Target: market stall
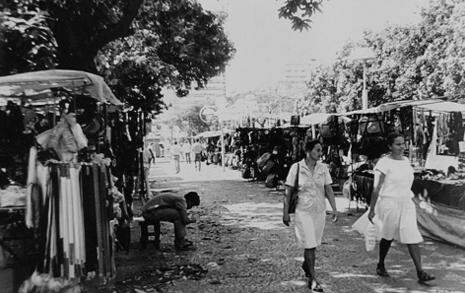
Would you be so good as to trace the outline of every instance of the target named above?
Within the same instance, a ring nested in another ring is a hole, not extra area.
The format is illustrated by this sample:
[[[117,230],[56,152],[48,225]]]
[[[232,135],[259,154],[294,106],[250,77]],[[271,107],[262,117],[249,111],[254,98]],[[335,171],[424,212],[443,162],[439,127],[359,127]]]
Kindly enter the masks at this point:
[[[245,127],[236,129],[234,137],[234,144],[237,154],[240,158],[243,179],[250,179],[265,182],[266,186],[271,187],[276,187],[279,182],[284,180],[290,165],[303,157],[303,144],[309,127],[305,125],[294,124],[292,125],[287,123],[278,127],[260,128]]]
[[[28,260],[28,266],[37,274],[42,274],[25,282],[23,286],[36,286],[35,281],[49,277],[60,279],[67,286],[78,283],[82,279],[97,277],[103,282],[115,276],[114,243],[111,220],[115,218],[114,212],[125,208],[124,198],[115,187],[110,167],[110,160],[105,158],[111,139],[111,130],[107,123],[109,108],[123,105],[113,94],[101,77],[85,72],[69,70],[47,70],[0,77],[0,98],[6,110],[0,114],[10,129],[2,129],[1,146],[0,174],[1,179],[0,194],[1,211],[24,210],[24,218],[16,224],[31,232],[35,246],[35,257]],[[22,149],[14,149],[9,146],[21,144]]]
[[[465,173],[463,161],[463,155],[464,149],[460,147],[463,143],[464,135],[462,115],[465,111],[465,105],[441,100],[427,100],[423,101],[404,101],[385,104],[363,112],[351,112],[344,115],[359,115],[358,121],[361,121],[363,115],[370,115],[376,119],[369,118],[362,121],[369,121],[365,128],[381,128],[383,134],[394,130],[404,134],[407,148],[406,153],[415,169],[415,178],[412,188],[417,206],[418,222],[423,234],[446,242],[465,247],[465,214],[464,210],[465,194]],[[367,161],[361,164],[363,168],[353,173],[353,194],[369,203],[373,184],[373,176],[372,169],[377,157],[382,154],[364,153],[364,147],[359,147],[357,152],[370,156]],[[353,141],[354,144],[359,143],[362,138],[357,141]],[[358,136],[362,127],[358,127]]]
[[[232,148],[232,141],[233,143],[232,135],[234,132],[234,130],[228,129],[222,129],[224,130],[211,131],[207,131],[200,133],[193,138],[196,139],[200,139],[204,143],[206,154],[207,160],[207,164],[222,164],[222,158],[224,155],[224,158],[230,160],[230,155]],[[225,153],[222,155],[223,151]]]

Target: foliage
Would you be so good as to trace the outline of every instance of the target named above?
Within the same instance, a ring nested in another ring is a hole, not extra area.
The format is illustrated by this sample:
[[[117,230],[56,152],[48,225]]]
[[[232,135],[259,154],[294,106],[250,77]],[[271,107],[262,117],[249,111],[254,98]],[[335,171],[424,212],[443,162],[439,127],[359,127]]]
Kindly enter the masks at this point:
[[[29,10],[46,14],[46,24],[53,33],[54,40],[57,44],[56,61],[61,68],[83,70],[96,73],[95,65],[93,60],[99,50],[111,41],[133,34],[132,23],[138,12],[143,0],[82,0],[6,0],[1,7],[3,11],[10,11],[15,17],[27,19]]]
[[[0,12],[0,39],[3,40],[0,44],[0,75],[4,75],[22,72],[52,68],[56,66],[56,60],[57,46],[52,32],[47,25],[46,20],[46,15],[40,11],[26,10],[23,12],[24,18],[16,17],[14,13],[7,11]]]
[[[207,123],[200,119],[199,113],[202,108],[202,105],[194,105],[188,109],[186,113],[181,113],[176,119],[174,123],[181,129],[185,131],[190,136],[195,136],[195,135],[205,131],[208,131],[210,127]]]
[[[160,88],[169,86],[175,88],[180,96],[186,95],[191,88],[191,84],[195,83],[197,88],[204,86],[208,80],[223,71],[227,62],[231,58],[234,51],[222,28],[223,19],[210,12],[204,10],[198,3],[187,1],[171,1],[169,6],[162,2],[147,2],[143,5],[134,25],[137,29],[135,34],[108,44],[99,54],[97,60],[99,71],[111,81],[116,93],[130,104],[158,113],[164,106],[161,102]]]
[[[360,108],[362,89],[363,68],[361,60],[351,60],[350,55],[356,45],[372,48],[376,58],[367,62],[367,84],[369,100],[369,105],[374,106],[386,102],[395,100],[435,98],[439,97],[451,100],[462,100],[465,96],[465,50],[463,46],[465,38],[465,1],[460,0],[449,3],[433,5],[422,12],[422,19],[419,24],[410,26],[395,26],[389,27],[380,32],[366,32],[359,43],[349,43],[343,48],[332,66],[315,71],[308,84],[308,92],[302,102],[308,112],[319,110],[329,110],[330,105],[338,105],[337,111],[350,110]]]
[[[286,0],[284,5],[279,9],[279,17],[287,19],[291,21],[293,29],[302,31],[303,29],[307,29],[310,27],[311,19],[315,12],[320,11],[321,5],[324,0]]]
[[[88,71],[103,75],[110,83],[117,96],[131,105],[157,113],[163,108],[161,91],[161,87],[174,87],[181,96],[187,94],[193,82],[197,88],[204,86],[209,79],[223,71],[234,50],[223,30],[223,18],[203,9],[197,2],[189,0],[162,0],[154,1],[132,0],[25,0],[7,0],[0,8],[2,9],[0,31],[3,41],[0,41],[0,58],[9,62],[2,62],[0,74],[8,74],[56,67]]]

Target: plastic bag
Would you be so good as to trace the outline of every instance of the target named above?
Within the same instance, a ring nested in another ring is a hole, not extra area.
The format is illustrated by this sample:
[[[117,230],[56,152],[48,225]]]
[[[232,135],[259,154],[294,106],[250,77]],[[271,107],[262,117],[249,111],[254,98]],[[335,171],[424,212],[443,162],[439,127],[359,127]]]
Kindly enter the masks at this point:
[[[376,244],[376,241],[380,239],[380,233],[379,235],[381,225],[380,221],[375,214],[372,224],[368,218],[369,211],[366,211],[352,226],[352,228],[357,231],[365,237],[365,247],[368,252],[373,250]]]
[[[344,182],[343,186],[342,193],[345,198],[349,199],[351,198],[351,194],[350,189],[352,182],[351,178],[350,178]]]
[[[366,251],[373,251],[376,245],[377,231],[376,225],[370,222],[368,224],[367,230],[365,234],[365,245]]]

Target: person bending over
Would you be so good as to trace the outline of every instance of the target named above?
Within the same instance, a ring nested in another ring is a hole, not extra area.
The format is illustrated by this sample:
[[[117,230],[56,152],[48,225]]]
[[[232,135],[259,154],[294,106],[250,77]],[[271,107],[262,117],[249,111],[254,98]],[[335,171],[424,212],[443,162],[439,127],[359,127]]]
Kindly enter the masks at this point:
[[[188,218],[187,211],[189,209],[200,204],[200,200],[199,195],[195,192],[190,192],[183,196],[184,198],[170,193],[158,195],[149,200],[142,208],[142,215],[145,221],[141,229],[141,241],[142,249],[146,248],[148,236],[147,227],[149,225],[154,225],[155,241],[155,245],[156,249],[159,249],[160,239],[160,222],[163,221],[174,223],[175,235],[175,246],[176,250],[188,250],[193,247],[193,243],[185,238],[186,236],[186,225],[187,225],[196,221]]]

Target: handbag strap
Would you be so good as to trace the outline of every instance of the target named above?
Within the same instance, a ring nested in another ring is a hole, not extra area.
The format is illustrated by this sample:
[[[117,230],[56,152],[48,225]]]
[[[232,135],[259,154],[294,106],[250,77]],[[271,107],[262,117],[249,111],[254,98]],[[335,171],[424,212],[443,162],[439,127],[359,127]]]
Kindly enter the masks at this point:
[[[294,184],[294,188],[297,192],[299,187],[299,185],[298,187],[299,183],[299,179],[300,165],[301,164],[297,163],[297,171],[295,180]]]

